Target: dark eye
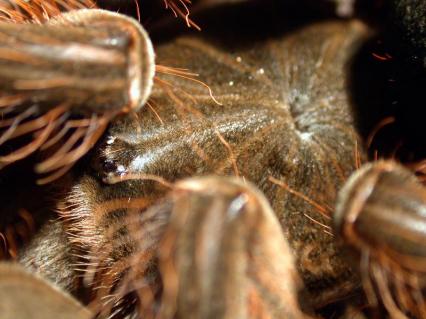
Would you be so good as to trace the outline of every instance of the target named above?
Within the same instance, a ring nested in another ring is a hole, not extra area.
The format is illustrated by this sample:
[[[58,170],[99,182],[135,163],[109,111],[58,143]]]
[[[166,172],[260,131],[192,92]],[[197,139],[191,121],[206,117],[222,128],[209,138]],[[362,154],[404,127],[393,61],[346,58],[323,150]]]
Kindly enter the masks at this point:
[[[106,159],[102,164],[102,169],[104,173],[109,174],[107,173],[112,173],[116,171],[117,171],[117,165],[114,161],[110,159]]]
[[[117,163],[114,159],[107,157],[104,152],[100,151],[93,155],[93,156],[91,160],[91,169],[93,173],[93,175],[101,179],[102,179],[107,175],[115,172],[117,169],[118,164]],[[99,148],[102,149],[104,148]]]

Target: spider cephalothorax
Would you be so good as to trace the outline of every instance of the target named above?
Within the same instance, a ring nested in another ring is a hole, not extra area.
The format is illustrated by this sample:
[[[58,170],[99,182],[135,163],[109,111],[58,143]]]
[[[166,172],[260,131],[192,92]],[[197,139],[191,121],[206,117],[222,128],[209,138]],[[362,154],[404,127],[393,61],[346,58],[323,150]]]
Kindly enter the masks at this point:
[[[100,269],[127,267],[126,273],[135,268],[126,262],[139,251],[132,242],[132,232],[126,218],[130,212],[139,210],[141,216],[162,199],[171,182],[187,176],[212,174],[219,175],[236,175],[254,183],[265,193],[280,221],[285,235],[296,257],[296,264],[310,294],[310,304],[317,308],[349,293],[358,285],[357,277],[346,264],[334,242],[330,227],[331,212],[326,206],[333,203],[338,187],[357,165],[358,157],[362,155],[354,125],[344,81],[329,82],[329,78],[342,78],[347,70],[347,66],[360,41],[368,35],[368,29],[360,22],[336,23],[318,24],[272,40],[260,41],[248,49],[243,45],[227,49],[226,43],[219,47],[195,37],[181,37],[156,49],[158,57],[166,61],[175,60],[185,61],[185,67],[204,74],[202,80],[208,82],[223,106],[218,106],[203,89],[188,82],[169,92],[154,90],[150,98],[154,110],[148,108],[140,111],[137,117],[125,117],[115,121],[94,154],[91,168],[72,188],[70,195],[63,201],[61,213],[69,230],[73,234],[72,241],[78,251],[85,251],[90,261],[81,264],[93,264],[93,253],[102,249],[104,256],[96,267]],[[97,285],[112,288],[101,293],[117,297],[115,292],[122,279],[118,272],[103,284],[97,281]],[[115,246],[105,246],[112,238],[127,240],[125,259],[121,260]],[[179,104],[167,97],[182,90],[187,93]],[[310,203],[288,192],[289,187],[310,198]],[[134,290],[143,305],[144,294]],[[298,58],[302,52],[306,57],[300,66]],[[313,86],[318,89],[313,91],[306,89]]]

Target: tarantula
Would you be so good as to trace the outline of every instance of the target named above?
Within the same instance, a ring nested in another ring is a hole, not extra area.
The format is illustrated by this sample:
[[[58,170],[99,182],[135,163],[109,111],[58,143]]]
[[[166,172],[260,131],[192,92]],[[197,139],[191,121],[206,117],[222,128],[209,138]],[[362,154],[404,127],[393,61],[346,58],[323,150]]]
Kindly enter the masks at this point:
[[[280,18],[252,7],[238,7],[238,22],[233,8],[221,12],[221,24],[198,34],[180,32],[163,25],[153,33],[157,63],[181,69],[156,75],[156,82],[144,107],[107,119],[112,122],[94,148],[67,176],[45,189],[59,217],[48,216],[41,228],[22,249],[18,249],[17,234],[27,233],[8,227],[6,256],[8,252],[29,271],[37,273],[45,279],[34,279],[23,270],[3,264],[0,271],[10,277],[0,280],[0,296],[10,308],[0,308],[7,318],[13,318],[22,305],[10,299],[20,296],[21,303],[28,303],[19,314],[24,319],[33,308],[37,319],[60,315],[72,318],[108,317],[115,318],[307,318],[315,314],[330,315],[326,306],[331,304],[336,310],[339,299],[356,306],[364,303],[362,289],[363,276],[348,262],[332,226],[332,218],[337,215],[335,230],[345,229],[343,236],[350,245],[353,238],[342,225],[357,193],[351,187],[360,183],[351,182],[343,191],[335,214],[333,208],[338,192],[349,176],[368,157],[360,131],[363,120],[353,90],[357,87],[356,66],[367,43],[374,35],[373,28],[358,20],[312,21],[305,9],[294,5],[290,14],[280,10]],[[414,273],[420,283],[412,298],[400,298],[404,293],[403,287],[396,285],[395,294],[402,312],[421,316],[424,311],[418,298],[422,286],[422,275]],[[384,307],[391,312],[395,307],[389,305],[376,269],[374,277],[379,287],[366,292],[368,297],[382,294]],[[24,288],[20,291],[23,276],[31,289],[39,290],[42,297],[39,303],[34,303]],[[33,229],[37,215],[19,211],[26,227]],[[42,280],[48,280],[73,296],[60,294]],[[362,224],[360,236],[371,237],[370,229]],[[210,14],[203,17],[199,19],[209,26]],[[372,215],[366,207],[359,219]],[[207,83],[212,91],[199,84]],[[416,182],[407,177],[403,181]]]

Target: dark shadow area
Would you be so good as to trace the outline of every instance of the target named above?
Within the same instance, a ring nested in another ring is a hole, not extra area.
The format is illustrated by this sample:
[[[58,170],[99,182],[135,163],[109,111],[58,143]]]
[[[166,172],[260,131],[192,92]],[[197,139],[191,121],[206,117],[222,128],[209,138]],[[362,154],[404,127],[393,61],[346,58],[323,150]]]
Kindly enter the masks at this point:
[[[423,111],[426,99],[426,73],[419,63],[408,59],[398,53],[398,39],[388,32],[374,38],[363,46],[354,60],[349,77],[351,96],[360,132],[366,141],[376,131],[369,150],[372,157],[376,151],[380,157],[394,157],[404,162],[416,161],[426,156],[426,141],[425,137]]]
[[[54,214],[55,198],[51,189],[55,186],[40,187],[34,184],[37,177],[33,171],[35,156],[31,156],[26,159],[18,162],[4,169],[0,173],[0,232],[9,242],[7,245],[0,237],[0,256],[7,259],[16,257],[16,250],[29,242],[31,238],[48,219],[57,218]]]
[[[304,5],[300,2],[292,1],[281,1],[266,0],[262,1],[246,1],[241,3],[195,8],[191,17],[202,29],[201,33],[193,29],[188,29],[185,23],[179,19],[175,19],[172,15],[167,16],[151,26],[148,26],[148,30],[155,44],[160,44],[169,40],[183,33],[188,33],[208,39],[220,39],[220,42],[234,46],[243,47],[250,46],[253,42],[282,35],[306,24],[330,18],[336,18],[332,8],[324,3],[312,6]]]

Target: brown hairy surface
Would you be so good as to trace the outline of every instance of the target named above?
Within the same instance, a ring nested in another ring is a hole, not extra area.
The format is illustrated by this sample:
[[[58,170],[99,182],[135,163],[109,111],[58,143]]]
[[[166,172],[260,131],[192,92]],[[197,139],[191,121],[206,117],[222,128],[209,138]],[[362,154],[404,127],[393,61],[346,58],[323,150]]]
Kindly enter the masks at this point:
[[[386,63],[394,58],[385,50],[377,50],[380,45],[370,26],[356,19],[319,21],[332,5],[332,16],[352,16],[360,8],[351,1],[296,2],[256,1],[196,1],[189,16],[190,0],[157,1],[181,19],[160,19],[152,25],[140,11],[138,2],[127,1],[99,2],[102,7],[134,7],[133,15],[153,30],[157,64],[151,63],[154,86],[144,107],[121,108],[127,101],[132,71],[139,70],[135,39],[122,24],[117,30],[110,19],[85,19],[78,11],[60,12],[92,5],[89,1],[0,1],[0,62],[0,167],[11,164],[39,149],[45,152],[35,170],[49,175],[38,183],[47,183],[69,171],[78,159],[78,165],[57,184],[27,196],[40,203],[49,202],[42,217],[29,204],[18,202],[27,190],[14,193],[13,187],[20,187],[21,168],[39,158],[31,157],[0,172],[1,194],[6,204],[0,210],[0,259],[15,259],[29,271],[44,277],[51,285],[37,279],[29,280],[46,300],[56,300],[61,293],[48,291],[54,285],[71,294],[98,318],[310,318],[314,314],[326,318],[383,317],[386,313],[401,318],[425,316],[423,289],[423,247],[416,242],[422,235],[424,191],[411,174],[393,166],[374,183],[358,171],[362,183],[344,182],[367,158],[363,138],[367,147],[380,145],[382,133],[395,119],[371,114],[370,106],[388,101],[374,81],[392,82],[375,68],[370,76],[371,60]],[[91,45],[92,62],[101,64],[97,70],[91,63],[71,65],[52,62],[74,51],[75,39],[80,40],[77,61]],[[61,72],[70,80],[77,90],[58,91],[48,85],[62,83],[50,73]],[[30,41],[44,52],[41,60],[18,48]],[[405,159],[418,174],[425,174],[424,161],[410,155]],[[347,259],[340,239],[357,250],[362,259]],[[24,71],[29,64],[32,72],[39,66],[40,82]],[[85,10],[90,15],[119,16],[96,10]],[[82,84],[92,73],[100,76],[88,86]],[[68,39],[61,49],[54,51],[58,39]],[[22,272],[16,264],[1,273]],[[52,314],[39,313],[51,319],[60,311],[52,306]],[[63,307],[71,307],[77,301],[67,297]],[[200,26],[209,26],[203,33],[192,32]],[[334,206],[338,192],[342,195],[335,213]],[[85,90],[100,92],[86,99]],[[17,292],[20,281],[8,283]],[[22,313],[34,307],[31,299]],[[375,310],[363,311],[369,301]],[[332,220],[344,226],[332,229]],[[410,182],[406,190],[397,186]],[[374,149],[374,159],[382,152]],[[367,202],[357,200],[365,194]],[[137,21],[127,20],[134,27]]]

